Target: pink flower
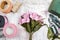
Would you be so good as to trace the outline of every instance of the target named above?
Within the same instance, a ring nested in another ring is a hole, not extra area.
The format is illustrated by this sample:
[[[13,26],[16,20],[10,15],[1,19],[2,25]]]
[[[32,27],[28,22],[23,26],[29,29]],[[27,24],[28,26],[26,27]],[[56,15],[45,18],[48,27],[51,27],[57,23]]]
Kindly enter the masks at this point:
[[[34,19],[38,17],[35,17],[38,15],[34,13],[31,13],[30,16],[30,18],[34,20]]]
[[[42,16],[39,15],[35,13],[29,12],[28,13],[24,13],[21,18],[20,20],[19,18],[19,23],[21,24],[25,23],[29,23],[30,22],[30,18],[33,20],[35,20],[43,23],[43,19]],[[22,19],[22,17],[23,17],[23,18]]]
[[[43,18],[39,15],[35,13],[31,13],[30,16],[30,18],[37,21],[42,19]]]
[[[22,19],[22,24],[25,23],[26,23],[26,19]]]
[[[21,16],[24,18],[28,18],[29,17],[29,13],[25,13]]]
[[[28,23],[30,22],[29,15],[31,14],[27,13],[24,13],[19,20],[19,24]],[[22,17],[23,17],[23,18],[22,19]]]
[[[29,23],[30,21],[29,17],[28,19],[27,17],[26,22]]]
[[[19,20],[19,24],[28,23],[30,22],[30,19],[28,18],[20,18]]]

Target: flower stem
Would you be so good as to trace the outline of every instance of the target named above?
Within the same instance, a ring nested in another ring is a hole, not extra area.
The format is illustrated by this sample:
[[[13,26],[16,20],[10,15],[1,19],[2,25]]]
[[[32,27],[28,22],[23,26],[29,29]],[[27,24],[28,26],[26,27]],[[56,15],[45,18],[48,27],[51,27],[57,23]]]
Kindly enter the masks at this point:
[[[30,35],[29,40],[32,40],[32,37],[33,33],[31,31]]]

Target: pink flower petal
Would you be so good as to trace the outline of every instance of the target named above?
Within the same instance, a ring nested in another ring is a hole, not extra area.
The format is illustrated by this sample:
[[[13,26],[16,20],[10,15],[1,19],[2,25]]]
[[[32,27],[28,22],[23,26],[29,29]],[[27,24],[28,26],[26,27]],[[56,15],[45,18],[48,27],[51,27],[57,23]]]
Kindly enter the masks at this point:
[[[31,12],[30,17],[31,18],[33,19],[33,14]]]
[[[35,13],[31,13],[30,16],[31,19],[33,19],[37,18],[37,14]]]
[[[23,18],[22,19],[20,19],[20,21],[19,20],[20,24],[23,24],[23,23],[29,23],[30,22],[30,18],[33,20],[35,20],[43,23],[43,19],[42,16],[38,15],[37,13],[32,13],[32,12],[25,13],[22,15]],[[29,17],[31,17],[29,18]]]
[[[31,13],[30,15],[30,19],[31,17],[32,19],[37,21],[43,18],[39,15],[35,13]]]
[[[28,17],[26,21],[28,24],[30,21],[30,19]]]
[[[25,13],[21,16],[24,18],[29,18],[29,13]]]
[[[26,19],[22,19],[22,24],[25,23],[26,23]]]

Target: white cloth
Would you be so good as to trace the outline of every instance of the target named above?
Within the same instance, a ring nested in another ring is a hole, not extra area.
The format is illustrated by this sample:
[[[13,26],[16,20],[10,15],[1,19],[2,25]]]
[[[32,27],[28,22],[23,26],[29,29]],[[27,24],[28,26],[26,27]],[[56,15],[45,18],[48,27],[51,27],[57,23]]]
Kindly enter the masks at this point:
[[[18,28],[18,35],[16,37],[12,38],[6,38],[6,40],[29,40],[29,33],[27,33],[25,29],[19,25],[18,24],[18,20],[21,15],[26,12],[29,11],[38,13],[38,14],[43,16],[43,17],[47,19],[44,20],[47,25],[48,23],[48,21],[47,20],[49,12],[45,13],[44,11],[47,11],[50,4],[52,0],[17,0],[22,3],[23,3],[19,10],[17,11],[19,12],[14,13],[10,12],[10,14],[3,14],[1,15],[6,15],[8,17],[9,23],[11,23],[15,24]],[[31,39],[36,40],[48,40],[47,35],[47,30],[48,30],[46,26],[43,26],[43,27],[33,34],[33,38]],[[15,0],[11,0],[13,4],[14,2],[15,4]],[[1,11],[0,13],[2,13]]]

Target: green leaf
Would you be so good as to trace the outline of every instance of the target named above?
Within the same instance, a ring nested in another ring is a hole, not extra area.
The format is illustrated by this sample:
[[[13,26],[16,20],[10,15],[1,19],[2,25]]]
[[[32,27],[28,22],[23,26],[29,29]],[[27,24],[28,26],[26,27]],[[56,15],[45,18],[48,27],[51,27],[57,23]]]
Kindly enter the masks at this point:
[[[50,27],[48,27],[48,34],[47,35],[48,39],[53,38],[54,35]]]
[[[27,23],[22,24],[23,27],[26,28],[27,27]]]
[[[31,29],[32,31],[35,25],[35,21],[33,20],[32,19],[30,25],[31,23],[30,27],[31,25]]]
[[[29,23],[25,23],[21,25],[26,29],[26,31],[30,33],[31,32],[31,28]]]
[[[30,33],[32,32],[31,28],[29,23],[27,23],[26,31]]]
[[[42,26],[43,25],[39,24],[36,26],[35,27],[33,31],[34,32],[38,31]]]

